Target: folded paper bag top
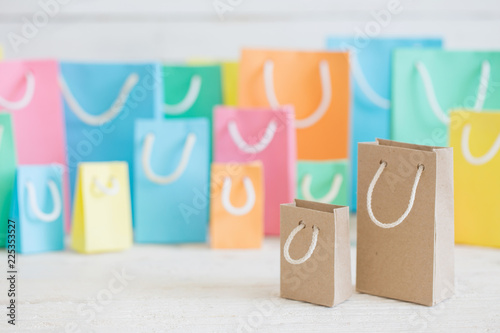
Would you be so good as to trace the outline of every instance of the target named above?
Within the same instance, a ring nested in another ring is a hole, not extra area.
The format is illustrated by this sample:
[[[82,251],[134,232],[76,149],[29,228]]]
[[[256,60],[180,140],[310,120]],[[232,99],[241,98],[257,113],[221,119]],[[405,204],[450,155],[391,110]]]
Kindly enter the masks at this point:
[[[331,307],[344,301],[352,295],[353,289],[351,278],[350,246],[349,237],[349,208],[345,206],[339,206],[296,199],[294,203],[280,205],[281,250],[280,263],[281,261],[280,291],[281,297],[289,299],[298,300]]]
[[[358,147],[358,200],[357,223],[357,275],[356,288],[360,292],[431,306],[451,296],[454,290],[454,273],[453,152],[452,148],[415,145],[380,139],[373,143],[360,143]]]

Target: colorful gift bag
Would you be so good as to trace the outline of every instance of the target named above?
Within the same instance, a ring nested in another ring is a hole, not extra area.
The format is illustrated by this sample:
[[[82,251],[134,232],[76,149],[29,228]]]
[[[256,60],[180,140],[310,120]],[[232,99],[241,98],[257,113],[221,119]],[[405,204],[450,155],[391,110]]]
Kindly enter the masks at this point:
[[[68,158],[72,192],[74,195],[78,162],[113,161],[124,161],[128,163],[131,171],[133,163],[133,141],[134,123],[136,119],[160,117],[162,105],[162,82],[159,64],[148,63],[138,64],[99,64],[62,62],[61,67],[61,73],[60,82],[64,99],[64,104],[67,130]]]
[[[249,107],[271,107],[275,109],[281,105],[292,104],[295,110],[295,126],[297,131],[298,160],[309,160],[342,159],[348,158],[349,82],[348,53],[317,52],[272,51],[268,50],[243,50],[240,65],[238,102],[240,106]]]
[[[279,235],[279,204],[290,202],[295,198],[296,153],[295,130],[293,126],[293,109],[288,107],[275,110],[265,109],[244,109],[224,107],[217,107],[214,112],[214,161],[221,163],[239,162],[244,163],[259,160],[263,162],[265,185],[265,229],[265,235]]]
[[[57,81],[58,73],[58,65],[56,61],[50,60],[32,60],[28,61],[0,61],[0,112],[11,112],[17,151],[17,156],[19,164],[47,164],[56,163],[67,166],[65,139],[64,118],[59,86]],[[63,176],[63,188],[66,226],[69,227],[69,209],[70,205],[68,177],[66,171]]]
[[[370,142],[377,138],[390,139],[390,101],[392,52],[398,48],[440,48],[442,44],[441,39],[430,39],[418,38],[412,39],[386,38],[370,39],[367,43],[362,43],[356,38],[328,38],[327,45],[329,49],[346,52],[350,50],[350,67],[352,76],[353,102],[351,116],[351,153],[350,157],[352,161],[357,161],[357,143],[362,142]],[[357,163],[352,163],[351,201],[350,208],[356,211]]]
[[[59,165],[53,164],[51,165],[41,165],[19,166],[17,170],[15,185],[13,193],[12,206],[10,217],[15,223],[16,227],[16,252],[24,254],[63,250],[64,248],[63,202],[62,189],[62,183],[63,167]]]
[[[345,206],[338,206],[295,199],[294,203],[281,205],[281,219],[280,260],[281,264],[280,285],[280,295],[284,298],[312,303],[331,307],[348,299],[353,293],[351,274],[349,227],[349,208]]]
[[[13,133],[12,123],[10,114],[0,113],[0,248],[5,247],[7,239],[7,232],[8,220],[10,212],[12,193],[14,185],[16,170],[16,154]]]
[[[451,113],[450,126],[450,144],[454,149],[455,183],[455,239],[457,243],[461,243],[485,246],[500,247],[500,137],[500,112],[487,112],[455,111]]]
[[[329,204],[348,205],[349,179],[349,162],[345,160],[331,161],[298,161],[297,166],[297,198],[309,201],[315,201]]]
[[[238,82],[238,68],[239,66],[237,62],[229,61],[224,61],[219,63],[221,67],[222,95],[222,104],[226,106],[237,106]],[[189,64],[194,65],[198,65],[217,64],[217,62],[208,59],[198,58],[194,58],[189,61]]]
[[[93,253],[124,250],[132,245],[132,219],[128,164],[124,162],[88,162],[79,164],[77,178],[73,213],[71,240],[72,248],[81,253]]]
[[[448,135],[449,109],[465,108],[477,111],[485,109],[495,109],[500,107],[500,52],[471,52],[455,51],[421,50],[396,50],[394,58],[392,132],[392,139],[400,141],[438,146],[444,146],[448,144]]]
[[[432,306],[449,297],[454,293],[454,253],[453,148],[448,148],[414,145],[379,139],[374,143],[360,143],[358,159],[359,167],[357,226],[357,278],[356,287],[359,292]]]
[[[193,118],[191,119],[177,119],[150,121],[138,121],[135,128],[134,210],[135,228],[134,233],[135,241],[142,243],[179,243],[202,242],[206,240],[208,224],[209,192],[209,121],[204,118]]]
[[[210,227],[210,242],[212,248],[221,249],[261,248],[263,236],[264,208],[263,166],[260,161],[247,163],[212,163],[211,174]]]

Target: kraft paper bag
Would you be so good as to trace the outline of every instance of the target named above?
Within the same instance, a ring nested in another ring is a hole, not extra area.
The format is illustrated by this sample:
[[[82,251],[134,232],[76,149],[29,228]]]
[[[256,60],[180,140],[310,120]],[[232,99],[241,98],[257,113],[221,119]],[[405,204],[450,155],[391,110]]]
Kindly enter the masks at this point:
[[[279,235],[279,205],[284,203],[291,202],[295,197],[296,165],[296,147],[295,130],[293,126],[293,111],[291,107],[287,107],[275,110],[268,109],[216,107],[214,113],[214,161],[221,163],[262,161],[264,171],[265,205],[264,229],[266,235]]]
[[[68,157],[72,194],[74,198],[78,162],[85,162],[126,161],[131,171],[133,167],[133,142],[134,124],[137,119],[143,119],[160,117],[163,103],[161,69],[159,64],[153,63],[80,63],[64,62],[60,64],[61,69],[60,82],[64,103],[66,126],[67,131]]]
[[[392,66],[392,55],[394,50],[400,48],[441,48],[442,43],[440,39],[418,38],[372,38],[367,42],[361,42],[358,38],[346,37],[332,37],[327,40],[327,48],[336,51],[350,52],[350,68],[352,77],[351,84],[353,91],[353,98],[351,116],[351,138],[350,157],[351,161],[357,161],[357,143],[373,141],[377,138],[390,139],[390,113]],[[350,209],[356,211],[357,187],[357,163],[352,163],[351,176],[352,174]]]
[[[349,74],[348,53],[287,51],[255,50],[243,50],[240,64],[238,104],[243,107],[257,107],[278,109],[281,105],[293,105],[295,112],[295,125],[297,133],[298,160],[307,160],[344,159],[348,157],[349,95]],[[322,144],[328,142],[333,144]]]
[[[14,136],[16,143],[17,157],[19,164],[50,164],[54,163],[67,166],[66,144],[63,109],[58,82],[58,63],[54,60],[34,60],[12,61],[0,61],[0,113],[10,113],[12,117]],[[69,231],[70,219],[69,180],[66,167],[63,176],[63,185],[65,221],[67,229]]]
[[[298,161],[297,166],[297,195],[299,199],[310,201],[314,201],[345,206],[348,205],[349,178],[349,162],[346,160],[335,160],[331,161]]]
[[[461,110],[452,112],[450,123],[450,145],[454,148],[455,178],[455,239],[457,243],[485,246],[500,247],[500,128],[500,112],[479,112]]]
[[[396,50],[394,57],[392,128],[392,139],[405,142],[437,146],[447,146],[449,139],[449,110],[454,109],[470,109],[475,111],[500,108],[500,52],[481,52],[430,50]]]
[[[295,199],[295,203],[281,205],[281,215],[280,260],[281,264],[280,285],[280,295],[284,298],[301,301],[332,307],[348,299],[353,293],[351,274],[349,228],[349,208],[345,206],[338,206]]]
[[[79,164],[78,169],[72,224],[71,245],[74,250],[81,253],[94,253],[116,251],[127,249],[132,245],[132,218],[128,164],[124,162],[86,162]]]
[[[64,226],[63,222],[64,212],[62,190],[62,184],[63,166],[53,164],[51,165],[29,165],[19,166],[17,169],[15,185],[13,193],[12,204],[10,219],[14,221],[16,226],[16,250],[18,253],[29,254],[63,250],[64,248]]]
[[[10,212],[12,195],[15,179],[17,162],[12,123],[11,116],[10,114],[0,113],[0,248],[5,247],[6,245],[8,230],[8,220]]]
[[[149,121],[143,120],[137,122],[135,131],[134,208],[134,217],[135,221],[134,238],[137,243],[184,243],[205,242],[208,230],[209,188],[209,123],[207,118],[190,118]]]
[[[232,249],[261,248],[264,231],[264,204],[263,167],[260,161],[246,163],[213,163],[211,170],[210,229],[210,243],[212,248],[219,249]]]
[[[360,143],[358,159],[359,167],[357,226],[357,280],[356,287],[359,292],[431,306],[436,304],[452,296],[454,291],[454,229],[453,176],[453,148],[414,145],[379,139],[374,143]]]

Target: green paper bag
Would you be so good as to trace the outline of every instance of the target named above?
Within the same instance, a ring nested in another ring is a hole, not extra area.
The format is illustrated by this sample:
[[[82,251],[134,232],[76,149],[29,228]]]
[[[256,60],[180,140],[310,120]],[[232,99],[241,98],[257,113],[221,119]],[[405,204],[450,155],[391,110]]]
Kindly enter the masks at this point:
[[[298,161],[297,189],[298,198],[300,199],[344,206],[348,204],[348,196],[350,176],[349,171],[349,162],[346,160],[329,160],[325,161]]]
[[[7,113],[0,113],[0,247],[5,247],[6,245],[8,220],[10,212],[12,193],[15,179],[16,163],[16,156],[11,117],[11,115]]]
[[[392,140],[424,145],[448,146],[449,111],[453,109],[470,109],[478,111],[489,109],[500,109],[500,52],[473,52],[413,49],[395,50],[393,66],[392,105]]]

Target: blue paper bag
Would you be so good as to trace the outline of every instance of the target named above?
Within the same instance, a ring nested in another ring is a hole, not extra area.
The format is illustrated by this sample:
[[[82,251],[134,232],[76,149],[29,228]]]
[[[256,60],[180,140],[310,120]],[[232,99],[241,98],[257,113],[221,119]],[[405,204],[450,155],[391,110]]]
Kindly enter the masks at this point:
[[[417,47],[440,48],[443,42],[439,39],[427,39],[423,38],[411,39],[373,39],[361,40],[354,38],[340,38],[332,37],[327,40],[327,47],[332,50],[350,51],[350,63],[354,96],[352,104],[351,121],[351,152],[352,180],[350,208],[356,211],[357,183],[357,143],[362,142],[372,142],[377,138],[390,139],[390,105],[391,98],[390,94],[391,88],[391,61],[393,51],[398,48],[413,48]]]
[[[62,179],[63,167],[60,165],[53,164],[51,165],[39,165],[19,166],[17,169],[16,177],[12,200],[11,219],[15,225],[16,242],[16,252],[25,254],[64,250],[64,228],[63,223],[64,211],[62,192]]]
[[[91,64],[62,62],[60,66],[61,70],[60,83],[63,96],[67,134],[68,156],[71,190],[72,196],[74,193],[78,162],[123,161],[129,163],[129,169],[132,169],[133,157],[133,141],[134,123],[136,119],[160,117],[163,104],[161,68],[159,64],[148,63],[138,64]]]
[[[209,120],[204,118],[179,119],[148,121],[137,121],[135,130],[134,197],[135,241],[143,243],[176,243],[205,242],[208,224],[209,152]]]

